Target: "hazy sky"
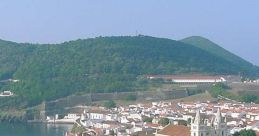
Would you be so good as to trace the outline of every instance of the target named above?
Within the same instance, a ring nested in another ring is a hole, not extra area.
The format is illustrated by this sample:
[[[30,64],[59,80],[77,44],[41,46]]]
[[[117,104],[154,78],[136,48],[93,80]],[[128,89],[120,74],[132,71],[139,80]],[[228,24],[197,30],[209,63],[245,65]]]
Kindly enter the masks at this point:
[[[208,38],[225,48],[246,59],[255,64],[259,65],[259,0],[168,0],[0,0],[0,38],[2,39],[20,42],[47,43],[56,43],[81,38],[86,38],[99,36],[124,35],[135,35],[137,32],[146,35],[169,38],[177,40],[186,37],[196,35],[203,36]]]

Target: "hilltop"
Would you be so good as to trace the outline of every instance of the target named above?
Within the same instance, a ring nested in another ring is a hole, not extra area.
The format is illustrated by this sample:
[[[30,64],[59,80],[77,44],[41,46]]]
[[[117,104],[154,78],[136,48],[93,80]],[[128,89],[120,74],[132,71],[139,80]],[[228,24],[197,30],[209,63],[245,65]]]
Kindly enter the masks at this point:
[[[192,37],[188,37],[181,40],[180,41],[194,46],[206,51],[214,55],[222,58],[236,65],[237,65],[242,68],[243,71],[247,71],[244,73],[251,75],[252,75],[258,71],[258,67],[254,66],[249,62],[236,55],[221,47],[215,43],[211,41],[210,40],[200,36],[190,36]]]
[[[169,39],[146,36],[120,36],[116,37],[101,37],[86,39],[82,39],[66,42],[59,44],[36,44],[18,43],[0,40],[0,80],[11,79],[19,79],[21,82],[0,85],[1,90],[13,90],[18,97],[14,100],[6,102],[1,102],[1,106],[9,104],[26,106],[38,104],[44,100],[51,100],[67,96],[75,93],[79,94],[101,92],[145,91],[150,87],[145,79],[141,78],[141,75],[152,74],[188,74],[197,73],[215,75],[225,75],[229,74],[234,75],[242,74],[244,76],[258,76],[259,71],[258,67],[227,51],[212,42],[204,42],[199,38],[189,38],[179,41]]]

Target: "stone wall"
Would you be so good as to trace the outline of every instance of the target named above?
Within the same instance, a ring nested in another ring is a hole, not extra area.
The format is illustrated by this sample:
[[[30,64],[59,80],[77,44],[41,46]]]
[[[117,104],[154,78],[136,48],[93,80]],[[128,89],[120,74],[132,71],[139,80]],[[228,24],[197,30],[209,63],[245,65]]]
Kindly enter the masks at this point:
[[[130,95],[135,95],[137,100],[160,100],[171,99],[182,98],[188,96],[190,94],[188,90],[161,90],[159,91],[152,91],[132,92],[125,92],[105,93],[96,93],[81,95],[77,95],[71,96],[54,101],[46,103],[46,108],[47,114],[53,112],[60,113],[58,112],[64,111],[64,109],[73,107],[79,105],[88,105],[95,101],[114,100],[125,100]]]

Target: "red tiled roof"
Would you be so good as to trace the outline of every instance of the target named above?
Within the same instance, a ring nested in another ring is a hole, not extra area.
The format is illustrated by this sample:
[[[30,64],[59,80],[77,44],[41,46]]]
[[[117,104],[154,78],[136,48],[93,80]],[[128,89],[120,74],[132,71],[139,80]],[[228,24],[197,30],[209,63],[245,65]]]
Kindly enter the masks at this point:
[[[102,129],[100,128],[95,128],[93,129],[98,135],[102,134]]]
[[[160,125],[159,124],[147,123],[146,122],[145,126],[150,127],[159,127]]]
[[[189,136],[191,135],[190,130],[190,128],[186,126],[180,125],[169,125],[167,126],[163,129],[158,132],[158,134],[160,134],[170,136]]]

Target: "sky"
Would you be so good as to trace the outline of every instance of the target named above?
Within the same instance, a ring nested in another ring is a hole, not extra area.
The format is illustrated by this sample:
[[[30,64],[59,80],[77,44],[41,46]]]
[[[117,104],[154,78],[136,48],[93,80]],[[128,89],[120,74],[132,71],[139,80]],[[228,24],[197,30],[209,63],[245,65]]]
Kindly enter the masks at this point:
[[[71,40],[103,36],[135,35],[140,34],[177,40],[190,36],[202,36],[207,38],[218,44],[224,48],[238,55],[254,64],[259,65],[259,0],[0,0],[0,39],[18,42],[43,43],[58,43]]]

